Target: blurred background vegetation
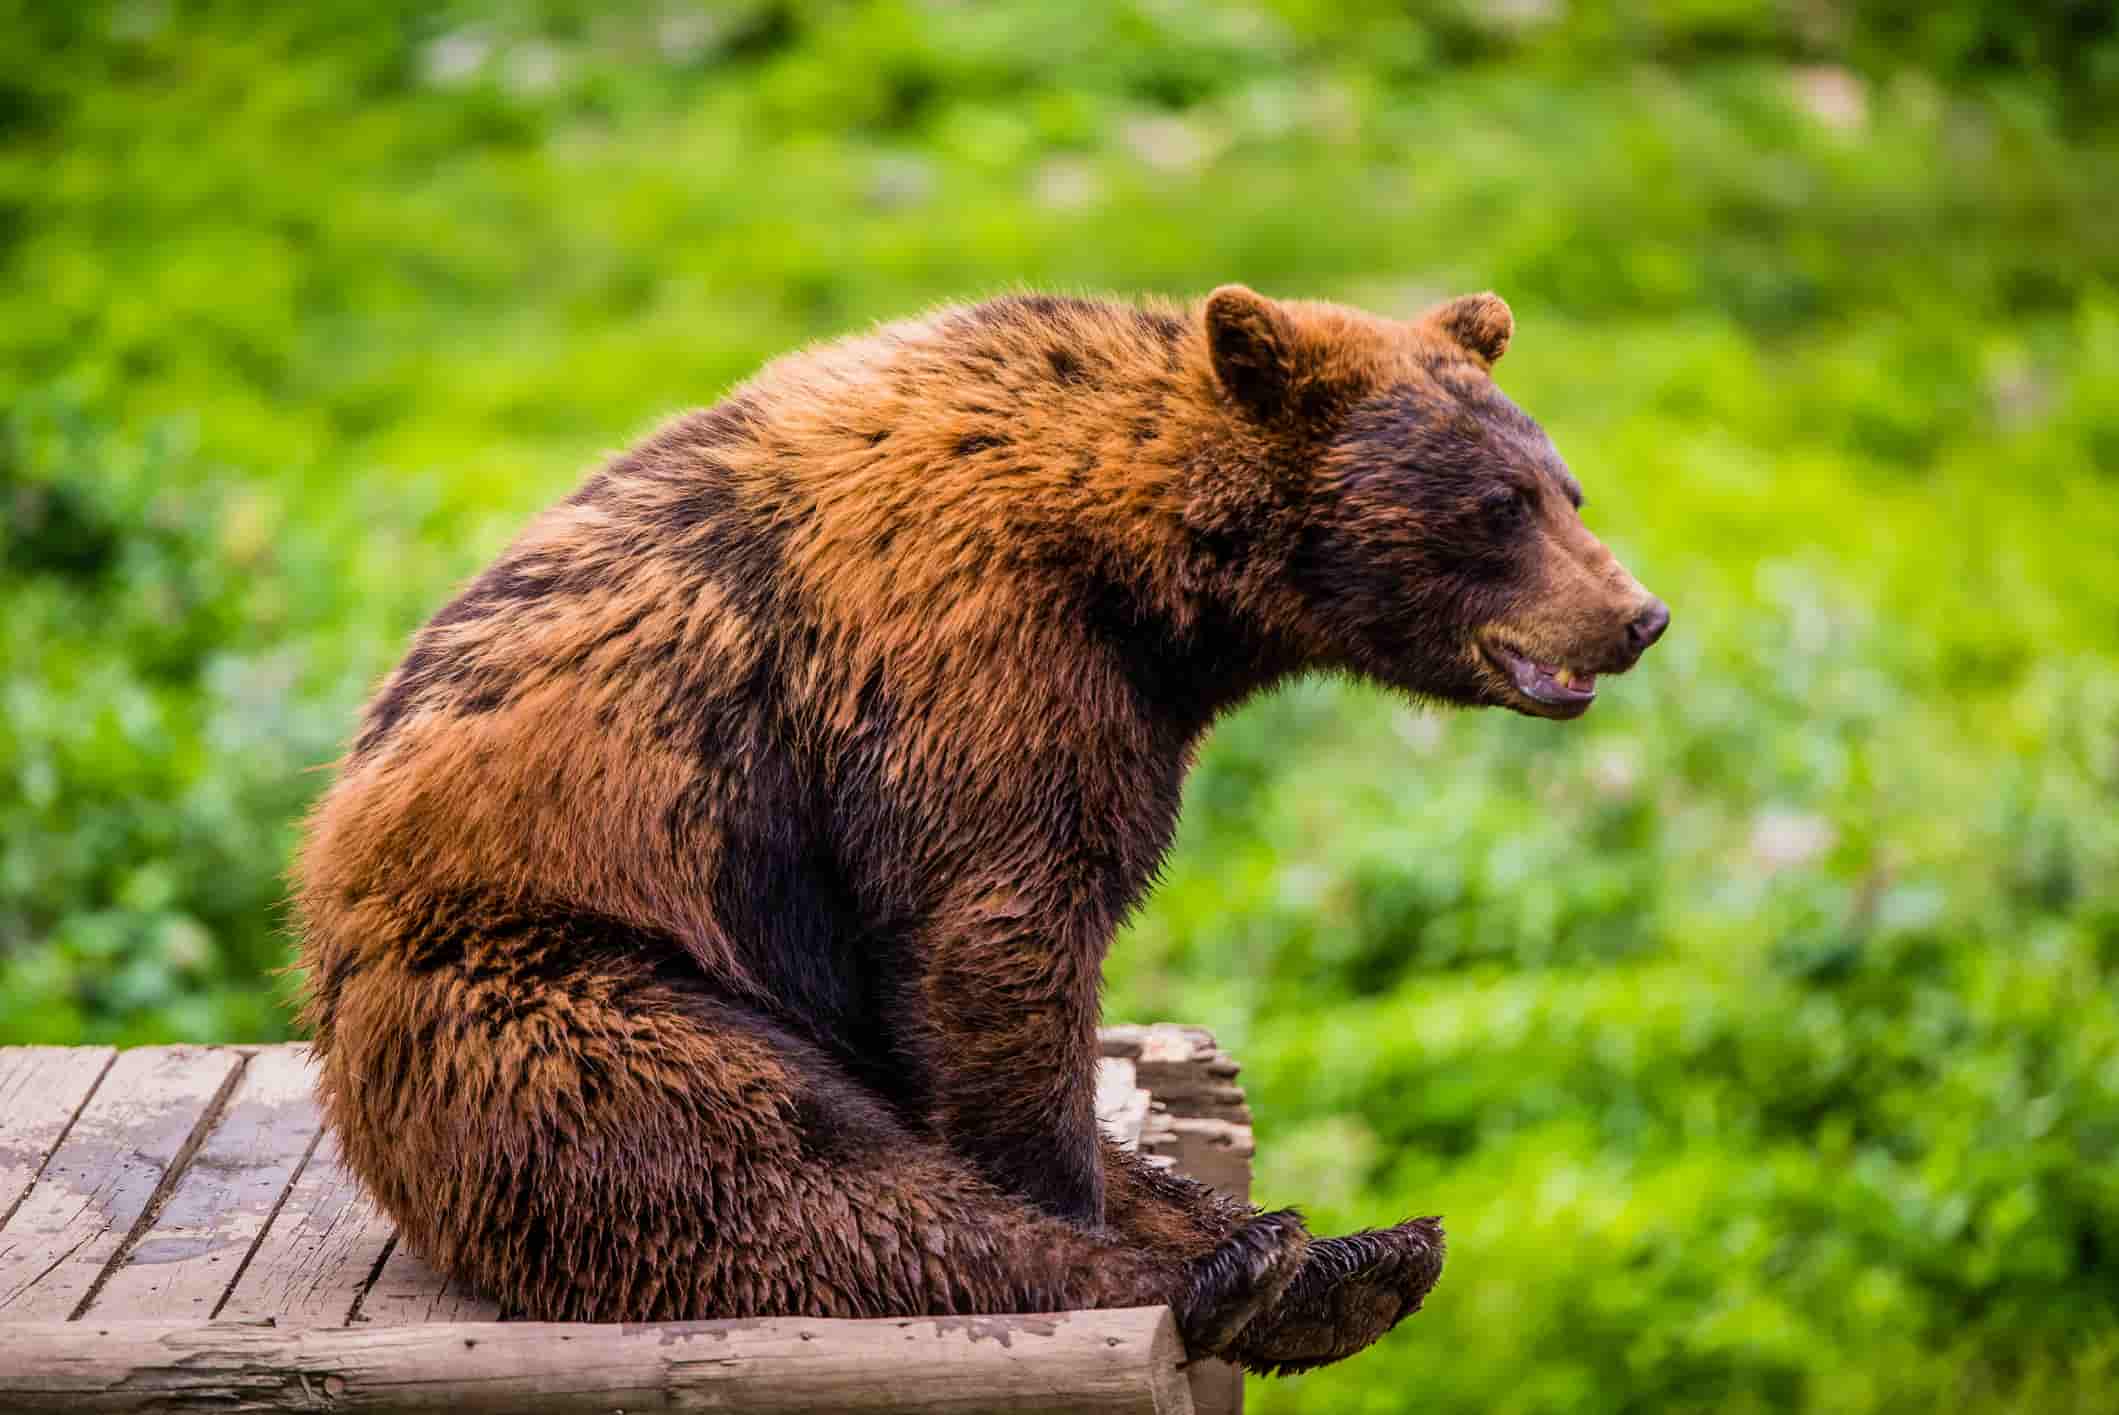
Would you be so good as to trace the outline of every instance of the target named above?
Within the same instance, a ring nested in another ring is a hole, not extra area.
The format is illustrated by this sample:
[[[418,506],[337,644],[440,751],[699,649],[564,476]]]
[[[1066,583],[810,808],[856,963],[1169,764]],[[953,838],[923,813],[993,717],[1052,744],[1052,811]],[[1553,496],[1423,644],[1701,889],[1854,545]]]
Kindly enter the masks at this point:
[[[799,342],[1010,285],[1195,294],[1225,279],[1409,314],[1445,292],[1499,288],[1520,319],[1501,383],[1544,420],[1590,491],[1589,520],[1677,611],[1666,644],[1579,726],[1424,713],[1343,683],[1302,684],[1224,724],[1195,780],[1170,878],[1113,958],[1112,1013],[1208,1022],[1249,1062],[1268,1200],[1304,1202],[1321,1230],[1442,1212],[1454,1255],[1428,1311],[1375,1352],[1325,1374],[1253,1387],[1258,1409],[1328,1411],[2107,1410],[2119,1395],[2119,21],[2109,3],[1560,0],[971,3],[76,3],[0,0],[0,1041],[284,1036],[280,878],[296,818],[414,625],[601,454]]]

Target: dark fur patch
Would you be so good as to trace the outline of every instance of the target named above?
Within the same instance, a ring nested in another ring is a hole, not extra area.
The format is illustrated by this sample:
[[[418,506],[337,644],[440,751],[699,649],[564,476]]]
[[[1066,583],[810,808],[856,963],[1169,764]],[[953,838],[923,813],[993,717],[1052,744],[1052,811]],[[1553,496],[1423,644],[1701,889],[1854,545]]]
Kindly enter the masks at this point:
[[[791,534],[807,519],[811,509],[797,501],[765,501],[739,492],[727,467],[710,460],[690,467],[682,495],[659,505],[648,519],[661,552],[674,558],[689,575],[714,586],[752,624],[770,623],[793,591],[784,568],[785,547]]]
[[[845,1055],[873,1060],[889,1052],[875,971],[878,960],[864,936],[861,910],[841,862],[821,788],[781,741],[755,741],[741,788],[747,801],[715,803],[735,825],[723,830],[711,893],[715,916],[781,1013],[800,1024],[806,1034]]]
[[[1145,604],[1137,588],[1106,572],[1091,572],[1075,579],[1078,620],[1119,672],[1145,718],[1170,724],[1177,734],[1201,731],[1232,695],[1242,696],[1246,684],[1270,674],[1273,666],[1257,653],[1253,638],[1226,611],[1210,611],[1182,629],[1165,613]]]
[[[525,608],[551,598],[579,596],[605,583],[596,570],[543,556],[506,557],[482,574],[469,588],[429,620],[432,626],[445,626]]]
[[[1090,382],[1078,356],[1064,349],[1054,348],[1047,350],[1046,357],[1055,378],[1063,384],[1080,385]]]
[[[677,436],[687,443],[709,449],[719,449],[754,440],[761,420],[755,400],[746,393],[725,399],[712,407],[680,420],[675,429]]]
[[[1178,343],[1185,335],[1187,327],[1181,320],[1165,312],[1136,309],[1134,313],[1136,319],[1147,332],[1156,338],[1170,344]]]
[[[613,477],[608,469],[598,469],[564,500],[566,505],[597,505],[606,498],[611,488]]]
[[[966,316],[976,325],[1008,325],[1020,328],[1071,318],[1092,318],[1100,308],[1095,302],[1072,297],[1027,294],[996,297],[971,307]]]
[[[973,456],[979,453],[1011,445],[1011,439],[1004,435],[984,432],[969,434],[961,438],[955,446],[955,455],[961,458]]]
[[[542,556],[504,556],[429,620],[386,688],[372,704],[351,752],[356,760],[381,747],[413,708],[446,700],[469,714],[494,710],[508,699],[514,685],[514,676],[473,654],[448,654],[437,641],[435,630],[472,621],[519,612],[555,599],[578,598],[606,584],[598,570]],[[608,484],[598,487],[598,494],[607,494]]]
[[[430,645],[415,642],[407,657],[400,663],[383,690],[368,708],[363,724],[351,748],[351,760],[358,762],[382,747],[417,702],[428,682],[440,669],[440,653]]]

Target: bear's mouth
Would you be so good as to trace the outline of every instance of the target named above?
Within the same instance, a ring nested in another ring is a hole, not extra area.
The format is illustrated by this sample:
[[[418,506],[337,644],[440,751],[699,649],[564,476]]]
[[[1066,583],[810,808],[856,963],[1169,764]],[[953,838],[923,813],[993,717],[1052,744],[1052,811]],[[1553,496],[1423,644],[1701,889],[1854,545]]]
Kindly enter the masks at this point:
[[[1529,705],[1509,704],[1521,711],[1552,718],[1573,718],[1585,713],[1596,697],[1596,674],[1541,661],[1492,639],[1482,639],[1479,646],[1486,657]]]

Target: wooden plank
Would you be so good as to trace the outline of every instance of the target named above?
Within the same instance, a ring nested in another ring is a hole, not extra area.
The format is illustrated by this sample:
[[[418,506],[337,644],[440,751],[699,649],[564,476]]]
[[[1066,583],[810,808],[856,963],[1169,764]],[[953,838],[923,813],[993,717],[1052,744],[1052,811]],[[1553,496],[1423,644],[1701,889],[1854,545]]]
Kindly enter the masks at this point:
[[[825,1410],[907,1415],[1043,1412],[1047,1415],[1192,1415],[1181,1345],[1166,1307],[1025,1316],[835,1321],[792,1319],[628,1325],[524,1324],[288,1329],[221,1323],[176,1326],[134,1323],[0,1324],[0,1409],[51,1412],[145,1410],[479,1412],[597,1412],[713,1408],[776,1415]]]
[[[94,1319],[165,1321],[209,1318],[229,1289],[313,1143],[319,1126],[306,1047],[277,1045],[254,1052],[209,1133],[144,1232],[109,1275],[85,1313]]]
[[[284,1325],[344,1325],[383,1259],[395,1228],[341,1161],[335,1134],[323,1134],[216,1317],[222,1320],[275,1320]]]
[[[242,1054],[231,1050],[178,1046],[137,1049],[120,1053],[0,1235],[0,1322],[64,1320],[89,1296],[108,1263],[118,1255],[169,1179],[188,1159],[207,1116],[243,1063]]]
[[[29,1190],[116,1054],[111,1047],[0,1047],[0,1228],[4,1225]]]
[[[408,1248],[401,1239],[391,1251],[373,1285],[361,1299],[355,1316],[358,1324],[383,1326],[440,1323],[495,1322],[500,1318],[499,1307],[454,1278],[446,1278]]]

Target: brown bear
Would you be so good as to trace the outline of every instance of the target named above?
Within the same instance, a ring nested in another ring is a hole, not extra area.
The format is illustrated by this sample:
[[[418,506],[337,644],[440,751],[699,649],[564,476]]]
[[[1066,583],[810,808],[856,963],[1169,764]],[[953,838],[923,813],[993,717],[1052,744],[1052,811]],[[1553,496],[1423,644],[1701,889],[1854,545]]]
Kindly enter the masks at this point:
[[[1579,490],[1544,433],[1489,380],[1514,326],[1498,297],[1468,295],[1410,323],[1228,287],[1190,306],[1017,295],[944,311],[780,359],[713,408],[680,417],[591,476],[433,618],[373,700],[299,855],[297,907],[324,1106],[351,1164],[417,1251],[525,1317],[582,1320],[1000,1313],[1169,1302],[1189,1347],[1261,1370],[1297,1369],[1350,1355],[1419,1307],[1443,1259],[1435,1220],[1313,1241],[1293,1212],[1261,1213],[1114,1149],[1092,1117],[1101,960],[1171,844],[1185,771],[1215,717],[1295,673],[1344,670],[1431,700],[1570,718],[1660,635],[1669,615],[1581,524]]]

